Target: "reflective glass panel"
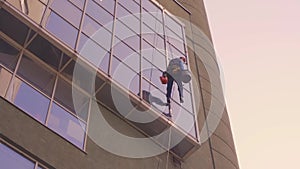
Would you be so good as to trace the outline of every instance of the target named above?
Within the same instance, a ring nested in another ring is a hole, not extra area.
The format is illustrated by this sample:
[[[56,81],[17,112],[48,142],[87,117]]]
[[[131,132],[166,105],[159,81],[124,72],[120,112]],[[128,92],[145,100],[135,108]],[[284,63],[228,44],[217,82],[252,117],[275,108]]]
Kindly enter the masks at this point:
[[[54,0],[51,5],[50,7],[60,15],[67,20],[72,23],[75,27],[79,28],[80,20],[81,20],[82,12],[76,7],[67,0]]]
[[[139,3],[138,5],[135,1],[131,0],[118,0],[119,3],[123,5],[121,6],[123,6],[129,11],[134,14],[139,14],[134,16],[136,16],[139,17],[140,9]],[[119,8],[118,9],[119,11]]]
[[[143,24],[142,31],[142,37],[148,42],[154,46],[159,49],[165,49],[164,41],[163,34],[164,36],[163,32],[159,33],[158,33],[154,31],[149,27],[145,24]]]
[[[50,101],[49,99],[19,79],[16,78],[13,83],[8,92],[9,99],[17,106],[23,110],[28,114],[44,124],[48,109],[48,108]]]
[[[0,13],[0,31],[2,32],[17,42],[21,45],[23,45],[25,41],[29,28],[22,22],[12,15],[5,10],[1,8]],[[21,3],[19,2],[18,2],[16,3]]]
[[[129,38],[139,37],[138,34],[140,33],[136,33],[130,29],[129,28],[128,26],[127,26],[120,22],[122,21],[117,20],[116,23],[115,31],[115,35],[120,39],[124,41],[125,40]],[[140,46],[132,46],[132,48],[136,50],[137,52],[139,48],[139,47]],[[119,43],[119,40],[115,40],[115,44]],[[136,45],[140,44],[138,43],[138,41],[139,43],[138,39],[135,44]]]
[[[110,54],[109,52],[100,46],[95,42],[83,34],[81,34],[81,36],[79,46],[79,51],[80,55],[92,64],[97,67],[101,70],[106,73],[108,72],[108,65]]]
[[[80,148],[83,148],[84,142],[84,138],[85,134],[86,124],[77,119],[77,118],[69,113],[61,107],[54,103],[53,104],[51,110],[50,117],[49,115],[48,127],[52,129],[53,130],[72,143]]]
[[[118,5],[118,9],[117,14],[118,21],[120,21],[126,25],[136,33],[139,34],[140,30],[140,20],[133,16],[133,15],[120,5]]]
[[[158,69],[152,64],[148,61],[144,59],[143,60],[143,64],[142,62],[143,66],[143,76],[152,83],[163,92],[166,92],[166,85],[161,84],[159,76],[160,77],[162,75],[162,71],[161,71]]]
[[[148,82],[147,80],[143,79],[142,82],[143,100],[144,100],[148,103],[155,109],[161,112],[163,112],[167,113],[168,109],[166,105],[165,107],[166,102],[166,98],[165,93],[164,93],[159,89]]]
[[[122,42],[121,42],[114,46],[114,55],[119,58],[123,62],[137,72],[141,71],[140,70],[140,58],[139,54],[134,51],[126,44]]]
[[[87,112],[81,111],[87,102],[89,101],[88,96],[87,96],[83,93],[74,87],[72,89],[72,85],[66,81],[59,77],[56,90],[54,97],[55,100],[62,105],[68,109],[73,113],[76,114],[84,120],[86,121],[87,119]]]
[[[170,59],[177,58],[183,56],[185,56],[185,54],[180,51],[172,45],[168,43],[167,44],[168,58]]]
[[[67,63],[71,60],[71,57],[66,54],[63,54],[60,65],[60,69],[59,70],[63,69]]]
[[[74,4],[81,9],[83,9],[83,8],[85,1],[86,0],[68,0],[70,1]]]
[[[184,103],[182,105],[183,107],[187,109],[187,110],[193,114],[194,112],[193,110],[192,97],[191,93],[185,90],[183,90],[184,92],[183,91]]]
[[[72,83],[78,86],[83,89],[87,92],[91,94],[92,94],[96,91],[92,91],[92,88],[98,89],[103,83],[99,78],[96,78],[96,70],[92,70],[89,66],[82,62],[78,60],[76,63],[73,59],[63,71],[62,74],[70,80],[72,81]]]
[[[136,78],[140,76],[139,75],[119,60],[117,58],[113,57],[112,60],[112,66],[111,70],[112,74],[111,73],[112,79],[113,79],[119,83],[124,87],[132,92],[132,93],[137,94],[139,93],[139,78]]]
[[[93,19],[86,15],[83,26],[83,28],[82,28],[84,33],[96,42],[101,46],[107,50],[109,51],[111,46],[111,42],[112,36],[111,32],[110,32],[93,20]]]
[[[165,19],[166,17],[165,21],[165,25],[170,29],[182,39],[183,39],[183,33],[182,26],[176,21],[168,15],[164,15],[166,16]]]
[[[112,14],[114,14],[115,0],[94,0],[97,4],[101,5],[101,6]]]
[[[139,53],[140,51],[140,36],[136,35],[134,36],[132,36],[125,39],[123,41],[133,49],[137,52]]]
[[[21,60],[19,68],[17,72],[17,74],[33,85],[37,88],[43,92],[44,92],[49,96],[51,96],[53,88],[56,75],[55,73],[46,68],[46,67],[24,55],[23,56]]]
[[[195,120],[193,116],[184,109],[181,108],[180,105],[174,102],[171,102],[172,110],[172,120],[175,124],[176,125],[182,129],[186,132],[190,134],[191,136],[196,137],[195,130]]]
[[[192,97],[190,92],[188,92],[185,88],[183,91],[183,97],[184,103],[181,104],[182,108],[183,107],[191,113],[193,114],[194,112],[193,113]],[[175,85],[173,86],[172,99],[174,100],[178,103],[180,103],[179,94],[177,87],[177,85]],[[184,84],[182,85],[186,85],[188,84]]]
[[[143,2],[142,0],[143,14],[144,12],[148,12],[150,13],[159,20],[162,21],[162,10],[149,0],[144,0]]]
[[[0,39],[0,65],[1,63],[4,67],[5,66],[11,70],[14,70],[18,59],[17,55],[19,52],[19,51],[10,45],[6,42],[4,40]]]
[[[93,1],[91,0],[88,1],[88,2],[86,11],[88,15],[95,19],[98,22],[106,27],[110,30],[112,30],[112,28],[113,16],[110,14],[100,6]],[[108,24],[110,25],[105,25]]]
[[[0,142],[0,159],[1,169],[34,169],[35,163],[26,158],[20,154],[13,150],[7,146]]]
[[[181,39],[173,32],[167,28],[166,29],[166,37],[167,41],[177,48],[177,49],[183,53],[185,53],[184,47],[184,43],[183,39]]]
[[[83,25],[82,30],[85,34],[91,37],[92,35],[93,37],[93,34],[97,32],[102,26],[95,21],[90,17],[87,15],[86,14]]]
[[[149,45],[147,45],[148,43],[144,41],[143,42],[142,46],[143,44],[142,56],[148,60],[149,62],[153,64],[161,70],[164,71],[166,70],[166,56],[160,53],[164,51],[159,51]]]
[[[62,18],[53,12],[51,12],[46,24],[46,29],[52,33],[57,37],[64,42],[69,46],[74,49],[76,41],[78,32],[78,30],[67,22]]]
[[[143,13],[142,17],[143,25],[143,29],[142,27],[143,34],[153,33],[157,33],[162,36],[164,35],[163,25],[162,22],[161,22],[151,15],[152,14],[147,13]]]
[[[28,47],[28,50],[34,54],[39,58],[55,69],[58,70],[60,65],[61,60],[61,51],[45,39],[38,35],[30,44]]]

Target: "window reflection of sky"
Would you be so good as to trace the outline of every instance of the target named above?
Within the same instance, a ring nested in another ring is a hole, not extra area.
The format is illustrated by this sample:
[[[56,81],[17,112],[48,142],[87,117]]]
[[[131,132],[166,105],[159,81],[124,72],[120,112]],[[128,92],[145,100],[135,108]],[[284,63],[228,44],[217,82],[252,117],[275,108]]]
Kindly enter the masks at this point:
[[[49,99],[44,96],[35,90],[25,83],[20,81],[21,84],[19,88],[14,91],[14,92],[16,95],[15,99],[13,101],[16,105],[29,114],[41,122],[45,122],[47,112],[48,108],[50,102]]]
[[[48,126],[55,131],[71,142],[77,146],[81,148],[83,148],[85,128],[86,127],[84,123],[82,122],[80,123],[78,119],[72,115],[56,104],[54,103],[52,107],[49,119]]]
[[[2,143],[0,141],[0,160],[1,168],[4,169],[34,169],[35,163],[26,158],[8,147]]]

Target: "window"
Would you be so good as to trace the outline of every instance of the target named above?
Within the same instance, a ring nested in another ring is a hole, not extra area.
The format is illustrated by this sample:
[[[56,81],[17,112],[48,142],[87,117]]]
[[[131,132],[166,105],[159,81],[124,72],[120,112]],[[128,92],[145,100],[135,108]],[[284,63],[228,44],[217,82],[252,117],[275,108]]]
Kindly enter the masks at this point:
[[[35,169],[36,164],[38,167],[36,168],[41,169],[47,169],[43,167],[37,162],[26,157],[22,154],[13,149],[6,144],[3,143],[1,139],[0,142],[0,159],[1,169]]]
[[[114,55],[118,58],[124,63],[134,70],[134,71],[139,72],[140,70],[140,58],[139,54],[134,51],[130,46],[123,42],[120,42],[114,46]],[[112,68],[115,69],[116,67]]]
[[[49,65],[53,67],[54,69],[58,70],[63,66],[60,66],[65,64],[61,64],[60,65],[62,59],[63,61],[63,63],[68,62],[66,61],[70,58],[65,55],[64,54],[64,58],[62,58],[62,52],[45,39],[38,35],[29,45],[27,48],[27,49],[40,59],[45,62]]]
[[[170,44],[174,47],[176,47],[176,49],[183,53],[185,53],[184,46],[184,40],[178,37],[174,32],[167,28],[166,29],[166,36],[168,43],[169,46]]]
[[[149,0],[144,0],[146,1],[142,1],[142,9],[143,9],[142,13],[148,12],[148,13],[152,15],[160,21],[162,22],[163,15],[162,14],[162,10],[157,6]]]
[[[92,0],[89,0],[88,2],[86,11],[88,15],[97,21],[102,25],[105,25],[113,21],[113,16],[103,8],[96,3]],[[111,31],[112,29],[112,24],[107,28]]]
[[[151,33],[153,32],[154,34],[154,32],[162,36],[164,35],[163,25],[162,21],[159,20],[152,15],[146,12],[144,13],[142,13],[143,30],[143,34]]]
[[[0,39],[0,64],[7,67],[9,69],[13,71],[14,70],[18,59],[18,55],[19,51],[10,45],[6,42],[4,40]]]
[[[67,79],[71,81],[73,85],[75,85],[79,87],[85,91],[89,94],[94,94],[95,91],[92,91],[92,89],[94,84],[95,89],[96,90],[101,87],[104,82],[98,78],[94,79],[96,77],[93,77],[96,73],[92,71],[96,71],[97,70],[92,70],[85,64],[80,62],[76,63],[73,59],[66,67],[62,72],[62,73]],[[78,76],[73,76],[74,72],[75,71]],[[108,63],[103,64],[108,67]],[[75,64],[77,64],[76,66],[76,70],[74,70],[75,68]],[[92,82],[95,81],[95,84]]]
[[[57,13],[62,16],[74,26],[77,28],[79,28],[79,26],[82,14],[81,10],[80,10],[72,4],[67,0],[55,0],[51,3],[50,7]],[[79,2],[77,1],[76,1],[77,3]]]
[[[1,142],[0,143],[0,160],[1,168],[4,169],[34,169],[35,165],[35,163],[22,155],[13,150]]]
[[[115,2],[115,0],[92,0],[101,6],[106,10],[112,14],[114,14]]]
[[[10,89],[8,96],[13,103],[20,108],[40,122],[44,123],[46,118],[47,113],[50,101],[47,97],[37,91],[29,85],[18,78],[16,78],[13,82],[13,83]]]
[[[162,50],[158,50],[150,45],[145,41],[143,41],[143,46],[142,55],[144,59],[151,63],[156,67],[160,69],[161,71],[165,71],[166,69],[166,56],[161,52],[165,52]]]
[[[160,89],[151,84],[148,80],[143,79],[142,82],[143,99],[148,103],[156,110],[160,111],[161,113],[165,113],[169,110],[168,109],[165,105],[166,101],[165,93]],[[148,93],[146,96],[145,93]]]
[[[81,148],[83,148],[84,144],[85,132],[86,124],[78,119],[74,116],[61,107],[54,103],[53,104],[51,110],[50,117],[49,115],[48,127],[55,131],[68,140],[77,146]]]
[[[112,78],[115,80],[124,87],[126,88],[134,94],[137,95],[139,92],[139,74],[138,74],[125,64],[115,57],[113,57],[112,60],[112,66],[111,68]]]
[[[192,136],[196,138],[196,134],[195,121],[194,116],[195,115],[191,114],[183,108],[179,104],[175,102],[171,102],[172,106],[172,118],[176,126],[177,126],[184,131],[188,133]]]
[[[140,48],[140,36],[134,32],[127,26],[122,23],[123,22],[117,21],[116,23],[115,36],[118,38],[116,39],[115,37],[115,40],[114,47],[116,44],[117,46],[121,39],[123,41],[128,41],[132,43],[128,43],[131,48],[137,52],[139,52]]]
[[[55,91],[54,99],[60,104],[67,108],[71,112],[75,114],[78,113],[77,115],[85,121],[87,120],[87,112],[79,112],[86,104],[88,101],[89,100],[87,95],[86,95],[78,89],[76,87],[72,87],[71,83],[70,83],[66,81],[61,78],[59,78],[57,84],[56,93]],[[73,99],[73,97],[76,97],[76,100]],[[73,92],[72,90],[73,88]]]
[[[183,29],[181,25],[170,16],[171,15],[166,14],[165,16],[166,20],[165,21],[165,25],[176,34],[179,38],[183,39]]]
[[[82,36],[87,36],[99,45],[108,51],[110,50],[111,46],[112,33],[105,28],[106,27],[103,27],[93,19],[87,15],[86,16],[83,25],[82,31],[83,31],[85,35]]]
[[[4,10],[1,9],[0,12],[0,21],[1,19],[0,26],[0,30],[21,45],[23,45],[25,41],[29,28],[24,24],[16,18]]]
[[[125,10],[131,11],[129,12],[135,15],[133,16],[139,17],[140,11],[140,5],[134,1],[132,0],[118,0],[118,4],[119,3],[125,8],[127,9]],[[118,5],[118,11],[119,9],[120,5],[119,7]]]
[[[81,39],[79,45],[79,51],[80,55],[92,64],[97,67],[102,71],[106,73],[108,72],[109,61],[110,55],[109,51],[100,46],[93,40],[87,37],[86,35],[82,34]]]
[[[85,2],[87,0],[68,0],[70,1],[75,5],[82,10]]]
[[[75,46],[76,41],[78,32],[78,30],[64,19],[58,15],[54,12],[51,12],[46,25],[46,29],[52,33],[65,43],[72,48],[76,47]]]
[[[55,79],[56,75],[51,71],[44,66],[39,63],[37,63],[28,57],[24,55],[21,60],[20,65],[18,69],[17,74],[24,79],[25,79],[37,88],[49,96],[51,96],[53,89]]]

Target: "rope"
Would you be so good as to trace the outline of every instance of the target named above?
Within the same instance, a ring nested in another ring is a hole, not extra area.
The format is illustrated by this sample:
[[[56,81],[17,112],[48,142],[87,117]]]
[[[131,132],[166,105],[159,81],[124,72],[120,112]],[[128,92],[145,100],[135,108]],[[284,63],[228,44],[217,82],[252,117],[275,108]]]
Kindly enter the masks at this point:
[[[166,169],[168,169],[169,160],[170,156],[170,152],[171,136],[171,130],[170,130],[168,138],[167,156],[166,163]],[[150,79],[148,80],[152,81],[153,73],[153,65],[151,64],[151,65]],[[154,44],[155,47],[155,41],[156,43],[158,38],[157,36],[159,35],[155,35],[153,38]],[[153,63],[153,59],[154,53],[155,48],[154,47],[151,58],[151,62],[152,64]],[[154,30],[156,30],[157,24],[158,21],[155,22],[155,26]],[[172,49],[170,48],[171,53],[171,57],[173,58],[172,53]],[[150,86],[149,84],[149,89],[148,89],[150,93]],[[157,14],[158,16],[158,13]],[[159,168],[159,165],[158,166]]]
[[[168,163],[169,165],[170,151],[171,137],[171,129],[170,129],[168,142],[167,155],[166,165],[166,169],[168,169],[168,165],[169,167]]]

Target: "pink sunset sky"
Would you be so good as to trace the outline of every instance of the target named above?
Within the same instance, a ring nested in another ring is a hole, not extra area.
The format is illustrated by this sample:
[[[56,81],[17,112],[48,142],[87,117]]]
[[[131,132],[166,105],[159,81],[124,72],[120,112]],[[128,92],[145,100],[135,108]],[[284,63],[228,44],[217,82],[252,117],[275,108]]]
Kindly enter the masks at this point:
[[[300,147],[300,96],[300,0],[229,0],[225,1],[209,0],[204,0],[205,4],[213,39],[214,44],[224,75],[224,88],[226,100],[233,131],[240,167],[242,169],[300,169],[299,155]]]

